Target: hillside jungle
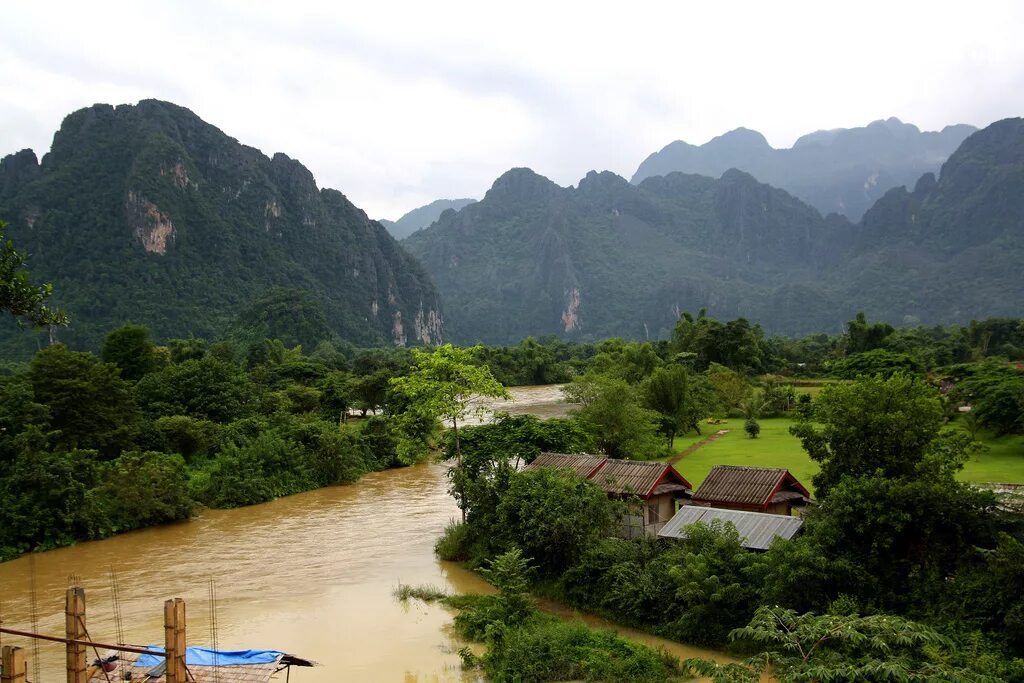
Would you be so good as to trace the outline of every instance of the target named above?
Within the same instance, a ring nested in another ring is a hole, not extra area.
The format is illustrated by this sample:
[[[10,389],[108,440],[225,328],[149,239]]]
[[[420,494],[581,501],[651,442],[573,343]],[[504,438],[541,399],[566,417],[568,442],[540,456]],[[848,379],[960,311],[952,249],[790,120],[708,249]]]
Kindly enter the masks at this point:
[[[267,315],[243,315],[229,339],[155,339],[144,326],[128,324],[109,331],[98,354],[49,344],[25,364],[5,363],[0,387],[0,559],[186,518],[203,508],[239,507],[319,487],[351,483],[367,472],[439,457],[452,462],[450,489],[464,515],[436,542],[438,556],[476,568],[499,589],[492,596],[452,596],[428,587],[401,586],[399,598],[442,601],[457,611],[454,628],[465,638],[486,644],[482,655],[463,650],[464,664],[495,680],[663,680],[701,674],[718,681],[753,681],[767,668],[781,681],[1024,680],[1024,528],[1016,501],[963,481],[963,466],[1024,433],[1024,320],[991,319],[960,326],[898,329],[857,316],[839,336],[770,337],[743,319],[721,322],[701,313],[681,315],[669,341],[581,344],[530,338],[513,347],[358,348],[325,334],[309,352],[277,337],[318,326]],[[614,528],[631,503],[611,500],[592,483],[556,470],[518,471],[542,451],[597,452],[623,458],[671,457],[684,440],[730,420],[755,444],[763,421],[786,419],[816,472],[811,481],[819,505],[806,516],[806,532],[761,554],[744,550],[734,526],[695,527],[684,541],[616,538]],[[737,664],[679,660],[608,633],[563,621],[536,608],[538,594],[679,641],[726,649],[744,660]],[[487,425],[459,426],[472,395],[503,396],[505,386],[559,383],[574,409],[564,420],[502,415]],[[31,324],[63,324],[63,314],[46,307],[49,288],[30,285],[21,254],[8,241],[0,259],[6,285],[0,307]],[[1024,463],[1008,463],[1002,483],[1019,483]]]

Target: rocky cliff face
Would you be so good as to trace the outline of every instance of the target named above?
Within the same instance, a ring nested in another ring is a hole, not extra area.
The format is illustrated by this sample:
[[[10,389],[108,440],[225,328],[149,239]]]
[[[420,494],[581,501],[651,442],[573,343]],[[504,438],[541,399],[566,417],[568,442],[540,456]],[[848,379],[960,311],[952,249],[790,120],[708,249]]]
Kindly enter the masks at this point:
[[[39,164],[28,150],[0,161],[0,218],[10,222],[9,235],[30,254],[29,266],[35,278],[54,282],[56,303],[65,306],[74,323],[60,337],[78,346],[95,347],[105,330],[129,320],[149,325],[159,337],[219,336],[242,308],[271,287],[303,289],[316,300],[336,334],[357,343],[437,343],[445,333],[438,294],[426,273],[382,227],[335,190],[318,188],[309,170],[280,152],[271,158],[231,138],[185,109],[166,102],[144,101],[135,106],[97,105],[69,115],[55,136],[51,152]]]
[[[719,316],[750,315],[775,305],[771,298],[781,269],[790,269],[792,277],[812,277],[829,258],[828,242],[836,227],[802,202],[739,171],[728,172],[721,180],[677,173],[648,179],[636,187],[615,174],[590,172],[575,188],[562,188],[527,169],[513,169],[497,179],[482,201],[442,216],[434,225],[407,238],[403,244],[422,261],[435,280],[445,300],[451,334],[463,342],[513,343],[528,335],[558,334],[573,339],[656,336],[671,328],[680,309],[708,306]]]

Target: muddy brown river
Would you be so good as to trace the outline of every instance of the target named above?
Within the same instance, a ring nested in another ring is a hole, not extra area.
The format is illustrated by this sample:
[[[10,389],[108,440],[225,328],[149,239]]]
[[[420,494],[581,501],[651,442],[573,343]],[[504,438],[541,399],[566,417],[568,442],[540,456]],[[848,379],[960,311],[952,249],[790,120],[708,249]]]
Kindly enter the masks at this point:
[[[371,474],[351,486],[326,488],[244,508],[206,511],[191,521],[133,532],[108,539],[23,557],[0,565],[0,618],[9,629],[32,630],[32,586],[36,596],[35,616],[40,633],[63,635],[64,593],[71,575],[79,576],[87,592],[87,625],[94,641],[118,642],[108,575],[113,566],[118,580],[125,643],[162,644],[162,601],[173,596],[187,600],[189,644],[208,646],[211,642],[208,584],[212,577],[217,588],[217,636],[220,649],[274,648],[322,663],[315,669],[293,669],[290,679],[296,683],[320,683],[342,681],[472,681],[477,677],[461,673],[457,651],[463,644],[450,633],[451,614],[442,607],[411,601],[403,606],[391,594],[399,584],[436,584],[451,592],[482,592],[490,589],[477,575],[435,558],[432,543],[458,511],[446,490],[445,465],[428,464]],[[58,644],[39,643],[38,648],[38,682],[63,682],[64,648]],[[662,646],[681,657],[715,654],[623,629],[617,629],[633,639]],[[33,645],[22,639],[0,634],[3,644],[22,645],[32,655]],[[586,617],[592,624],[607,625],[600,620]]]

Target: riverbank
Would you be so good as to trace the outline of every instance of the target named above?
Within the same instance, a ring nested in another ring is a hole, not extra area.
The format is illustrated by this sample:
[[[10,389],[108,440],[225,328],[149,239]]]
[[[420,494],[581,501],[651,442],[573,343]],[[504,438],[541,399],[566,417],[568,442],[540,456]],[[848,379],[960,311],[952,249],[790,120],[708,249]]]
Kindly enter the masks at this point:
[[[314,659],[324,666],[294,672],[294,683],[325,683],[343,678],[353,680],[465,682],[477,680],[476,674],[463,674],[457,650],[464,645],[450,629],[452,613],[438,606],[402,605],[392,597],[398,584],[436,584],[451,593],[488,593],[493,589],[475,573],[435,558],[432,544],[459,510],[447,492],[446,466],[434,463],[365,475],[357,484],[320,489],[242,508],[206,511],[189,521],[141,530],[102,540],[25,556],[0,565],[1,618],[9,628],[32,630],[31,594],[34,582],[37,600],[36,619],[41,633],[60,633],[63,629],[63,600],[69,572],[77,573],[87,590],[89,630],[96,641],[117,641],[108,576],[110,566],[116,569],[126,641],[144,644],[162,642],[162,601],[169,597],[185,597],[189,608],[188,639],[191,644],[211,644],[207,582],[212,577],[217,583],[218,642],[222,649],[273,648]],[[563,611],[566,616],[613,629],[638,642],[664,647],[677,656],[718,655],[618,627],[588,615]],[[42,644],[38,650],[41,682],[63,677],[64,651],[60,645]],[[26,647],[34,659],[32,643],[5,635],[3,643]]]

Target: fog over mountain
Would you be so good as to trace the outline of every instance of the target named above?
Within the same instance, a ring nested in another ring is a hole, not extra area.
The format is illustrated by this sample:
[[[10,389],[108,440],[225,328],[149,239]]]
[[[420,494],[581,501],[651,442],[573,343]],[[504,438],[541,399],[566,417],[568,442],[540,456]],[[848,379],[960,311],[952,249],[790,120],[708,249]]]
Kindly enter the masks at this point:
[[[784,189],[818,209],[822,214],[839,213],[855,221],[892,187],[911,185],[924,173],[937,172],[942,164],[975,128],[966,124],[950,125],[937,132],[923,132],[913,125],[890,117],[859,128],[823,130],[801,136],[791,148],[774,149],[759,132],[740,127],[699,146],[677,140],[645,159],[631,179],[635,184],[648,177],[677,171],[718,177],[731,167],[746,171],[761,181]]]
[[[403,239],[414,232],[431,224],[437,220],[443,212],[449,209],[457,211],[478,200],[468,198],[461,199],[442,199],[436,200],[424,206],[411,210],[396,221],[383,219],[378,222],[386,227],[391,235],[396,239]]]

